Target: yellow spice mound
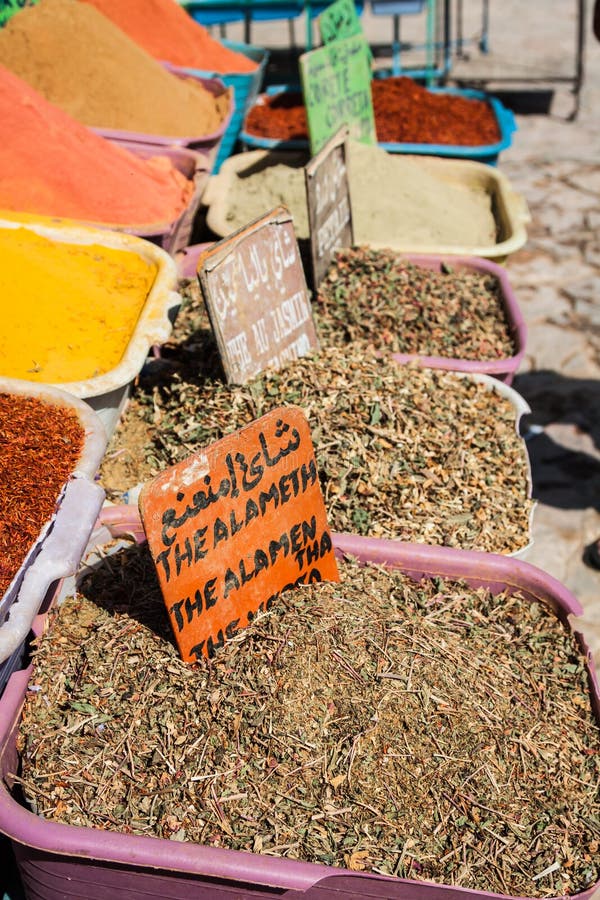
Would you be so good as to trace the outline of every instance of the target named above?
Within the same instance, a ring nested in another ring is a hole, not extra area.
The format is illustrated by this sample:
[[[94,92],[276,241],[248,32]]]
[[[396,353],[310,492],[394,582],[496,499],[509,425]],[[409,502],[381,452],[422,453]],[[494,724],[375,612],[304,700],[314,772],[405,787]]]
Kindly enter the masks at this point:
[[[121,360],[156,276],[156,266],[132,252],[95,245],[77,245],[50,240],[24,228],[0,230],[0,301],[4,325],[0,334],[0,375],[34,381],[57,383],[83,380],[111,371]]]

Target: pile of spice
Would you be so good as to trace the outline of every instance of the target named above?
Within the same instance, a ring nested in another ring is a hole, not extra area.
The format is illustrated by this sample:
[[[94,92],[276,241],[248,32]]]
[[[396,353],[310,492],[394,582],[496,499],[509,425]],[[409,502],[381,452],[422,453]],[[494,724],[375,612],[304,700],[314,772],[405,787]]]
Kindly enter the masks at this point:
[[[508,400],[475,381],[439,371],[400,366],[364,347],[325,348],[319,355],[303,358],[278,372],[268,371],[244,386],[227,385],[218,380],[218,359],[209,331],[192,332],[171,355],[168,344],[154,374],[143,374],[123,420],[110,444],[101,471],[101,482],[112,498],[227,433],[241,427],[279,405],[294,404],[303,408],[309,420],[330,526],[335,531],[504,553],[521,550],[529,541],[528,459],[524,443],[515,430],[515,410]],[[127,468],[120,464],[116,472],[129,478],[127,484],[111,476],[113,457],[128,456]]]
[[[157,60],[169,62],[174,65],[223,74],[253,72],[258,64],[245,55],[225,46],[219,41],[215,40],[203,26],[196,21],[174,0],[84,0],[94,6],[139,45]]]
[[[38,816],[85,828],[98,828],[278,856],[516,896],[539,897],[578,893],[600,878],[599,825],[600,733],[591,708],[585,659],[573,637],[544,604],[435,579],[415,584],[396,571],[347,563],[341,566],[342,582],[316,585],[284,593],[274,607],[232,638],[211,661],[189,667],[177,657],[148,550],[136,547],[106,561],[56,613],[37,650],[19,738],[24,794]]]
[[[393,77],[372,82],[373,103],[378,141],[382,142],[403,143],[417,143],[471,146],[495,144],[501,139],[495,114],[491,106],[484,100],[446,93],[434,93],[407,77]]]
[[[496,144],[500,139],[500,133],[493,109],[485,100],[446,93],[435,93],[419,85],[407,76],[371,80],[371,90],[378,142],[397,143],[415,143],[472,146]],[[250,110],[244,124],[244,131],[253,136],[286,141],[293,140],[308,140],[308,127],[302,94],[295,92],[283,92],[273,95],[262,95]]]
[[[113,368],[121,360],[156,276],[156,266],[136,253],[95,244],[83,245],[54,241],[23,228],[0,228],[0,294],[3,300],[3,327],[0,333],[0,373],[5,376],[38,382],[61,383],[92,378]]]
[[[502,286],[495,276],[486,272],[443,264],[440,270],[410,263],[392,251],[355,247],[338,251],[315,297],[315,315],[322,340],[330,345],[359,341],[378,348],[398,352],[474,360],[509,359],[516,351],[503,302]]]
[[[74,118],[88,126],[173,137],[210,135],[217,132],[230,110],[231,99],[228,91],[217,97],[197,81],[179,78],[172,74],[95,8],[78,0],[42,0],[34,6],[25,8],[11,18],[0,32],[0,58],[5,66]]]
[[[84,430],[75,412],[71,409],[31,397],[3,392],[0,396],[0,491],[3,501],[0,523],[0,598],[4,594],[39,535],[42,528],[54,512],[61,489],[75,469],[84,445]]]
[[[457,246],[490,246],[497,242],[497,231],[490,194],[480,182],[448,176],[447,162],[440,159],[390,154],[378,147],[351,141],[349,145],[348,166],[354,236],[357,244]],[[236,172],[228,183],[227,194],[219,199],[228,233],[241,227],[282,202],[292,213],[296,235],[300,240],[310,237],[303,166],[308,159],[303,153],[281,152],[273,154],[267,153],[259,165],[255,162]]]
[[[120,225],[143,225],[172,222],[189,203],[194,187],[172,164],[167,157],[158,156],[145,160],[102,138],[46,100],[25,82],[0,65],[0,128],[3,136],[0,145],[0,209],[72,218],[84,221]]]

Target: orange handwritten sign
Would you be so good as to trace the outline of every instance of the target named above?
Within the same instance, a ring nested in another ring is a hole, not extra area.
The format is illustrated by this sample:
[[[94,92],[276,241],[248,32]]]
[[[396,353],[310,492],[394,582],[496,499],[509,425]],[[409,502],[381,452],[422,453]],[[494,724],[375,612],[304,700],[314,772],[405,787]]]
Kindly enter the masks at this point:
[[[184,661],[193,661],[203,655],[209,657],[240,628],[250,624],[258,610],[270,608],[282,591],[321,580],[339,581],[308,423],[302,410],[293,406],[275,409],[248,426],[220,440],[162,473],[142,490],[139,503],[141,516],[180,653]]]

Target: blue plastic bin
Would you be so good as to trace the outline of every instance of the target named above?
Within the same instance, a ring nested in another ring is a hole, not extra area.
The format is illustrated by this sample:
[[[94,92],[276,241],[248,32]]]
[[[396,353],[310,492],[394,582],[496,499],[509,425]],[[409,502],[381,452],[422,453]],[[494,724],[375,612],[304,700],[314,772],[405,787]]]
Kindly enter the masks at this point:
[[[500,139],[497,143],[478,146],[468,146],[441,144],[409,143],[390,143],[382,142],[378,145],[389,152],[396,153],[432,155],[453,158],[473,160],[495,166],[497,163],[500,152],[508,148],[512,143],[512,135],[518,128],[513,112],[502,104],[497,98],[480,91],[472,89],[444,88],[433,87],[428,89],[433,93],[454,95],[469,99],[477,99],[485,101],[490,105],[495,115],[500,133]]]
[[[298,18],[304,11],[304,0],[260,0],[187,0],[181,4],[191,17],[199,23],[205,26],[233,21],[262,21]]]
[[[246,114],[255,101],[263,82],[269,55],[266,49],[243,43],[223,39],[221,43],[230,49],[246,56],[257,63],[258,67],[254,72],[225,74],[205,71],[200,69],[175,67],[175,71],[203,78],[218,78],[227,87],[232,87],[234,94],[234,109],[228,126],[224,132],[213,168],[213,174],[218,173],[221,165],[231,154],[239,135]]]
[[[379,146],[389,152],[422,155],[431,155],[452,158],[473,160],[495,166],[501,151],[507,149],[512,143],[512,135],[518,128],[512,111],[507,108],[496,98],[483,92],[472,89],[444,88],[427,88],[434,93],[446,93],[470,99],[480,99],[489,103],[495,115],[500,133],[500,139],[497,143],[477,146],[441,144],[379,142]],[[304,150],[308,149],[308,141],[294,140],[289,141],[259,137],[248,133],[243,126],[240,135],[240,141],[246,148],[253,149]],[[280,86],[266,91],[269,96],[279,93],[292,92],[293,88]]]
[[[373,14],[380,15],[395,15],[416,14],[421,13],[425,5],[425,0],[371,0],[371,7]]]

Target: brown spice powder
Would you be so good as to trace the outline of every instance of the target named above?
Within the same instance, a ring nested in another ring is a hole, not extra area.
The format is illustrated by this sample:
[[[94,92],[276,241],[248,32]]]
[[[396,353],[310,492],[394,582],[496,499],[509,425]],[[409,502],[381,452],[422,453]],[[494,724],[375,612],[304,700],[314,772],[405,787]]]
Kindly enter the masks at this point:
[[[26,8],[13,17],[0,32],[0,62],[65,111],[88,126],[169,136],[203,136],[217,131],[228,112],[230,101],[228,93],[217,99],[200,83],[175,77],[92,6],[72,0],[43,0],[35,6]]]

